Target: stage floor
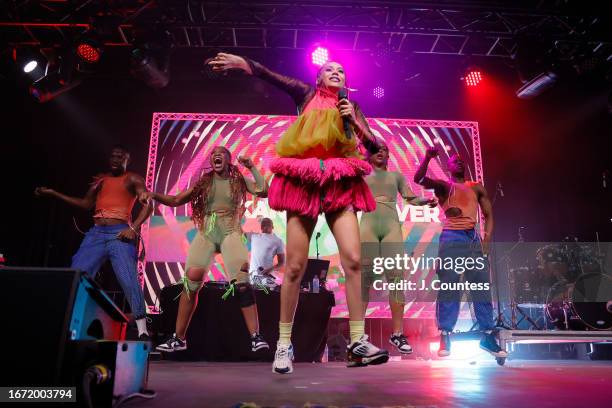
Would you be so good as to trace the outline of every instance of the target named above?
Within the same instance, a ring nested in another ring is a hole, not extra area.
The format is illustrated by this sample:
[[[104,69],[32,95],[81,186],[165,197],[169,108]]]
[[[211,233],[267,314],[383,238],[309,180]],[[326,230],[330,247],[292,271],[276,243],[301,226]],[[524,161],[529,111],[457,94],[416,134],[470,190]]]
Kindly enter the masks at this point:
[[[173,407],[231,407],[240,402],[255,402],[258,406],[277,407],[285,406],[302,407],[306,403],[345,407],[353,405],[363,407],[401,406],[410,407],[607,407],[612,399],[612,361],[539,361],[509,360],[502,368],[493,361],[471,363],[460,361],[428,361],[405,360],[390,362],[383,366],[347,369],[343,363],[295,364],[294,374],[282,376],[271,372],[271,363],[219,363],[159,361],[150,363],[149,387],[157,392],[157,397],[151,400],[130,400],[123,406],[130,407]]]

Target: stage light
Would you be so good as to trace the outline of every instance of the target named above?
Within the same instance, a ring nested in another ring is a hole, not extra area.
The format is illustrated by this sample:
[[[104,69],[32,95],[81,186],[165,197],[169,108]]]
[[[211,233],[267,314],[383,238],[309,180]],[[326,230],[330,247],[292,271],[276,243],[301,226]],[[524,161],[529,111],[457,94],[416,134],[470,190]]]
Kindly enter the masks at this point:
[[[169,54],[165,53],[159,57],[156,57],[155,53],[150,50],[137,48],[132,51],[131,58],[131,66],[130,73],[136,78],[143,81],[148,86],[152,88],[158,89],[166,87],[169,82],[169,65],[170,61]]]
[[[34,82],[29,89],[30,94],[39,102],[42,103],[49,101],[57,96],[70,90],[77,86],[82,82],[79,80],[72,80],[69,82],[64,81],[60,72],[59,71],[55,71]]]
[[[38,66],[38,62],[35,60],[30,60],[24,65],[23,70],[25,73],[29,73],[33,71]]]
[[[466,73],[462,79],[468,87],[475,87],[479,85],[482,81],[483,79],[483,75],[480,69],[474,68],[469,68],[466,72]]]
[[[551,71],[547,71],[538,75],[525,83],[521,88],[519,88],[516,92],[517,97],[524,99],[530,99],[535,97],[541,94],[548,89],[554,86],[557,82],[558,78],[557,74]]]
[[[319,46],[311,53],[311,57],[313,65],[321,66],[327,62],[329,61],[329,53],[328,49]]]
[[[373,89],[373,95],[377,98],[379,99],[385,96],[385,91],[383,87],[378,86]]]
[[[98,33],[92,30],[84,33],[74,40],[74,50],[81,63],[90,64],[97,64],[101,58],[103,50],[103,41],[101,41]]]
[[[75,66],[75,60],[76,56],[74,50],[70,48],[57,57],[58,61],[53,64],[56,68],[33,83],[29,88],[29,92],[38,102],[43,103],[48,101],[74,88],[80,84],[82,80],[74,78]]]
[[[76,50],[78,57],[82,60],[87,63],[92,64],[99,62],[101,55],[101,49],[89,43],[85,42],[82,42],[77,45]]]

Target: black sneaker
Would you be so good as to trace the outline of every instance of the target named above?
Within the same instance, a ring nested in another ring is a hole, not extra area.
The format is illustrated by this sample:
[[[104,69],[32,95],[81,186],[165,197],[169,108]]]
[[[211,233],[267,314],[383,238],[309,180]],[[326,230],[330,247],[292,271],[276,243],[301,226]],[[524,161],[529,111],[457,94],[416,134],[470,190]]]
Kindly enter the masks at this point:
[[[497,342],[495,336],[491,333],[488,334],[484,334],[482,339],[480,342],[480,348],[486,351],[492,355],[497,358],[506,358],[509,354],[501,348]]]
[[[443,331],[442,331],[440,335],[440,342],[439,349],[437,353],[439,357],[446,357],[450,355],[451,348],[450,333]]]
[[[380,349],[372,344],[368,341],[368,336],[364,334],[359,341],[355,342],[348,347],[347,356],[347,367],[360,367],[368,365],[377,365],[386,363],[389,359],[388,351]]]
[[[392,334],[390,337],[389,342],[396,347],[399,352],[403,354],[409,354],[413,352],[412,348],[409,344],[405,335],[403,334],[398,335]]]
[[[262,335],[258,333],[255,334],[251,336],[252,351],[255,352],[262,349],[269,349],[269,345],[268,344],[264,339]]]
[[[172,337],[165,342],[157,346],[156,350],[163,352],[170,352],[186,350],[187,349],[187,345],[186,341],[178,338],[175,333]]]
[[[138,338],[139,341],[143,341],[150,342],[151,340],[150,335],[147,333],[143,333],[139,335]]]

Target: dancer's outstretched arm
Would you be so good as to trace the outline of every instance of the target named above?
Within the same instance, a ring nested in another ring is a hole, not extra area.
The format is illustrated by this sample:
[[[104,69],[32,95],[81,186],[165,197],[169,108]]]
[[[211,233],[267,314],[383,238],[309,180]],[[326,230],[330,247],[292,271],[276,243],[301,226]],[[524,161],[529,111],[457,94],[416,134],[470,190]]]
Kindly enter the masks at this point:
[[[69,196],[46,187],[36,187],[34,194],[38,197],[51,197],[56,198],[72,206],[87,210],[91,209],[94,206],[97,194],[98,186],[97,184],[92,184],[87,192],[83,198]]]
[[[258,77],[287,92],[294,100],[299,107],[306,98],[306,97],[314,88],[300,80],[277,73],[257,62],[237,55],[225,53],[219,53],[213,59],[208,62],[214,72],[220,72],[234,69],[238,69],[243,71],[250,75]]]
[[[150,202],[151,198],[152,199],[160,203],[171,207],[175,207],[186,204],[190,201],[193,191],[193,187],[181,192],[176,195],[167,195],[154,192],[143,192],[139,194],[139,200],[141,204],[146,205]]]

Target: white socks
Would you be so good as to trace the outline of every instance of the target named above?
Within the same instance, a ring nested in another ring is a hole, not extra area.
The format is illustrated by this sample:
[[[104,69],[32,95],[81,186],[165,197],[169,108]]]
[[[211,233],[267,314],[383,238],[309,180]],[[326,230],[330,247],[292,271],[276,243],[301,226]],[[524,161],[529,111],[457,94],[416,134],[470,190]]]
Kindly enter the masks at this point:
[[[138,336],[139,336],[143,334],[149,335],[148,334],[146,323],[146,318],[142,318],[135,321],[138,331]]]

